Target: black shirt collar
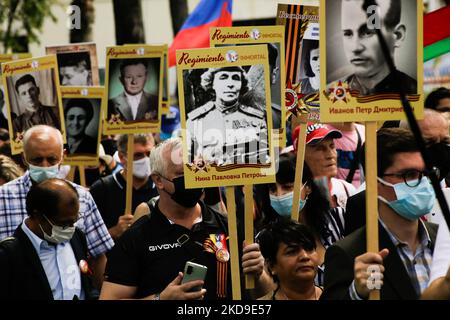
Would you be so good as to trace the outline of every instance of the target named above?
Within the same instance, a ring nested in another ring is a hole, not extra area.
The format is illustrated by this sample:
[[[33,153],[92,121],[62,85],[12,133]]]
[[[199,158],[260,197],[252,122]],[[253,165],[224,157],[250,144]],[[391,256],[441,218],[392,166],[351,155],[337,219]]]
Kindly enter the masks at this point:
[[[213,227],[217,226],[217,222],[214,216],[211,211],[212,209],[208,208],[202,201],[198,201],[201,207],[202,221],[193,225],[192,231],[196,231],[205,227]],[[170,227],[172,225],[167,217],[160,211],[158,206],[159,200],[155,204],[154,210],[152,210],[151,215],[155,217],[160,222],[162,226]]]
[[[126,181],[122,175],[120,170],[113,175],[113,177],[119,188],[124,189],[126,188]],[[146,184],[137,190],[140,191],[146,191],[151,190],[154,188],[154,184],[150,176]],[[135,190],[137,189],[132,188]]]

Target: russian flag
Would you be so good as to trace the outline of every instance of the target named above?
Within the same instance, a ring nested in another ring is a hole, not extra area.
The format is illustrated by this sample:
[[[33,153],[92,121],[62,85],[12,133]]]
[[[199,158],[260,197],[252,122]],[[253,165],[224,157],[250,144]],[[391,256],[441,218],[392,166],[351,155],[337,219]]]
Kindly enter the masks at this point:
[[[201,0],[201,1],[187,19],[180,30],[175,37],[173,42],[169,49],[169,66],[171,67],[176,64],[176,49],[202,48],[209,47],[209,31],[210,27],[224,27],[232,25],[232,0]]]

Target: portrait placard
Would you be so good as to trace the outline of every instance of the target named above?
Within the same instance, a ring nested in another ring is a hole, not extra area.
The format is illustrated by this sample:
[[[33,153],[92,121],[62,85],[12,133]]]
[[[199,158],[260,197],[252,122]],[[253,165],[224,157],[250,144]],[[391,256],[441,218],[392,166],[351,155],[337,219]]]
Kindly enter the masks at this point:
[[[67,143],[65,146],[66,153],[64,157],[64,164],[73,165],[97,165],[99,160],[99,146],[101,138],[101,112],[102,100],[104,96],[104,87],[82,86],[84,87],[61,87],[62,101],[64,109],[65,127],[67,138]]]
[[[170,94],[169,79],[168,58],[168,46],[167,44],[163,44],[161,45],[157,44],[157,46],[160,46],[162,50],[163,56],[163,75],[162,108],[162,114],[166,114],[170,113]],[[137,45],[135,44],[124,44],[127,45]],[[146,44],[141,44],[144,45]]]
[[[35,125],[44,124],[52,126],[60,130],[63,136],[64,142],[66,142],[65,128],[61,96],[59,85],[59,79],[56,56],[50,55],[48,56],[14,61],[2,64],[2,75],[5,91],[5,99],[8,110],[8,123],[11,140],[11,148],[12,154],[17,154],[21,152],[23,147],[22,141],[24,132],[29,128]]]
[[[294,115],[299,117],[301,121],[315,122],[320,120],[319,96],[320,84],[319,33],[319,8],[315,6],[308,6],[289,4],[278,4],[276,24],[285,26],[286,68],[286,96],[287,117]]]
[[[107,47],[106,60],[105,87],[105,98],[103,102],[104,121],[103,130],[104,134],[125,134],[159,132],[161,125],[161,113],[163,90],[163,56],[164,46],[134,45]]]
[[[0,54],[0,65],[5,62],[7,62],[24,59],[28,59],[32,57],[32,54],[30,53],[13,53],[9,54]],[[0,70],[0,77],[2,73],[0,68]]]
[[[73,43],[75,44],[52,46],[46,46],[46,54],[56,54],[58,63],[58,67],[60,78],[60,86],[100,86],[97,52],[95,43]]]
[[[321,111],[321,120],[325,122],[358,121],[375,121],[398,120],[405,118],[399,92],[402,87],[418,119],[423,118],[423,8],[421,0],[401,0],[397,1],[377,0],[378,6],[366,6],[366,2],[359,0],[320,0],[320,16],[325,18],[320,20],[320,57],[322,66],[320,99]],[[377,34],[377,28],[384,35],[389,53],[393,58],[396,70],[391,72],[382,50]]]
[[[177,50],[177,72],[183,141],[183,156],[185,183],[188,188],[226,186],[249,184],[268,183],[275,181],[275,172],[274,149],[279,139],[273,139],[269,69],[267,45],[254,45],[250,46],[232,46],[216,48],[184,50]],[[253,95],[246,95],[256,84],[260,87]]]
[[[286,143],[286,125],[285,92],[285,53],[284,26],[251,26],[249,27],[230,27],[210,28],[210,46],[215,47],[234,45],[267,44],[269,57],[271,100],[272,126],[274,134],[274,138],[278,137],[279,141],[279,146],[284,147]],[[253,80],[254,86],[254,90],[261,90],[261,87],[257,84],[265,79],[261,78]],[[256,103],[260,103],[256,99],[252,99]],[[260,92],[256,97],[263,96]],[[254,92],[250,92],[249,94],[254,94]]]
[[[163,53],[163,86],[162,107],[162,114],[169,114],[170,112],[170,92],[169,79],[168,58],[168,49],[167,45],[165,45],[165,49]]]

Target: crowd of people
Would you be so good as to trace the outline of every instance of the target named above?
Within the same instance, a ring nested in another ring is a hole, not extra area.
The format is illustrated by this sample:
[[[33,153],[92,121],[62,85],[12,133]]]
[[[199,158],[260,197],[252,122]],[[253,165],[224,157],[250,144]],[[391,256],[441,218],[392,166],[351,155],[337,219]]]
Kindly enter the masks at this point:
[[[23,139],[23,163],[9,157],[7,132],[0,142],[0,253],[0,298],[17,299],[147,299],[151,300],[232,299],[227,202],[223,188],[186,189],[184,180],[182,139],[178,136],[180,126],[179,111],[172,106],[172,115],[163,117],[164,134],[135,134],[132,181],[127,181],[127,135],[103,136],[98,167],[85,188],[66,179],[61,169],[65,146],[59,129],[46,125],[35,125],[26,130]],[[308,124],[305,134],[298,127],[292,130],[292,147],[281,150],[277,162],[276,183],[254,185],[254,212],[255,240],[252,244],[245,243],[242,228],[238,228],[239,257],[242,279],[242,298],[247,299],[276,300],[367,299],[374,286],[368,269],[375,270],[382,299],[450,299],[450,236],[444,219],[437,220],[433,208],[436,201],[421,154],[406,122],[401,122],[397,128],[379,128],[377,136],[379,252],[367,252],[365,226],[364,126],[358,123]],[[434,165],[438,170],[442,188],[447,189],[450,174],[450,141],[448,113],[449,90],[440,88],[428,96],[424,120],[418,121]],[[306,135],[305,158],[301,185],[295,185],[297,139],[302,134]],[[205,279],[183,282],[183,269],[188,260],[208,267]],[[291,219],[295,189],[300,189],[299,222]],[[127,182],[132,184],[132,214],[125,212]],[[255,288],[245,291],[244,274],[255,278]],[[238,226],[243,225],[243,206],[237,205]],[[238,204],[243,202],[242,187],[235,187]]]

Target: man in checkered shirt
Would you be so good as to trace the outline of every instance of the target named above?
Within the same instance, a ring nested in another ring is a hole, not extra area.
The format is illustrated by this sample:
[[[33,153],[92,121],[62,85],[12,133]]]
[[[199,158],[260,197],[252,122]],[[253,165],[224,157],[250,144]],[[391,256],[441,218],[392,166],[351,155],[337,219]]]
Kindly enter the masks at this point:
[[[32,184],[50,178],[56,177],[63,158],[63,140],[60,131],[52,127],[44,125],[38,125],[27,130],[23,139],[24,150],[23,157],[29,168],[24,175],[0,187],[0,240],[12,236],[15,230],[27,216],[26,205],[26,196]],[[73,184],[78,191],[80,204],[79,219],[76,224],[86,235],[90,258],[89,263],[97,284],[100,285],[103,278],[103,273],[106,262],[105,253],[113,247],[114,243],[108,232],[94,201],[89,192],[79,185]]]

